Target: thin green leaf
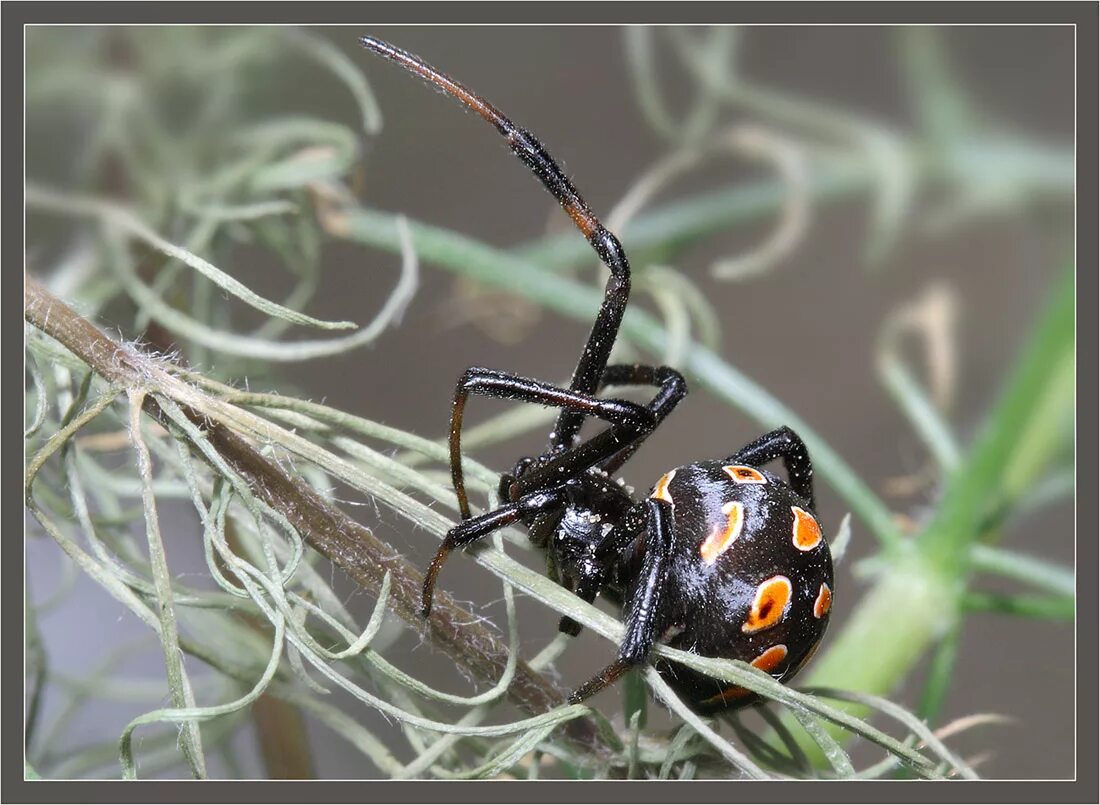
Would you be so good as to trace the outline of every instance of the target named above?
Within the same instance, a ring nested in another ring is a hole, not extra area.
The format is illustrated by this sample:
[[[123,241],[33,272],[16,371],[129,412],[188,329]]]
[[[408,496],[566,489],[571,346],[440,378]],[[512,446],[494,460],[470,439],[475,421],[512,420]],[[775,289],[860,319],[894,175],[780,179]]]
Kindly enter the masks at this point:
[[[25,471],[24,484],[25,495],[29,497],[34,480],[44,463],[56,452],[66,446],[73,435],[103,412],[121,393],[121,389],[109,388],[103,394],[49,438],[29,462]]]
[[[160,635],[166,668],[169,694],[176,709],[194,709],[196,705],[191,684],[182,660],[174,606],[170,572],[160,531],[156,500],[152,488],[152,459],[141,433],[142,405],[145,393],[131,391],[128,396],[130,409],[129,426],[130,436],[137,458],[137,469],[143,483],[142,501],[144,510],[150,564],[161,626]],[[206,766],[198,724],[194,721],[185,721],[181,738],[182,749],[194,776],[199,779],[206,778]]]
[[[151,289],[139,279],[131,264],[129,253],[116,246],[112,261],[126,290],[152,318],[169,329],[209,348],[223,353],[273,361],[302,361],[347,352],[366,345],[378,338],[406,308],[418,285],[416,254],[405,236],[406,249],[398,282],[378,313],[367,326],[350,336],[325,340],[305,340],[293,342],[279,342],[227,332],[213,328],[168,305]]]
[[[808,776],[812,770],[812,766],[808,758],[782,719],[778,717],[771,707],[767,706],[756,709],[760,715],[776,733],[787,750],[793,763],[795,772],[800,776]]]
[[[950,472],[958,465],[960,458],[960,449],[952,433],[922,388],[907,368],[894,358],[885,358],[880,361],[879,371],[883,382],[942,470]]]
[[[932,723],[936,720],[953,680],[960,636],[960,624],[956,620],[945,633],[935,648],[918,708],[919,715],[926,723]]]
[[[885,698],[864,693],[823,688],[815,688],[808,691],[820,696],[859,703],[879,711],[900,722],[927,747],[936,753],[949,768],[968,779],[977,779],[977,776],[965,762],[951,751],[920,718]]]
[[[687,723],[702,737],[706,740],[728,761],[747,776],[756,779],[767,779],[769,775],[749,758],[722,738],[688,707],[682,701],[660,676],[656,669],[649,667],[645,673],[646,680],[656,695],[666,706]]]
[[[119,740],[119,755],[124,779],[136,779],[137,771],[132,752],[132,735],[139,726],[161,722],[192,724],[216,718],[243,710],[252,704],[264,692],[276,673],[282,653],[285,622],[280,616],[273,621],[275,630],[270,660],[262,675],[251,690],[237,700],[221,705],[206,707],[189,706],[185,708],[159,709],[139,716],[128,723]]]
[[[975,544],[971,550],[970,557],[975,570],[992,573],[1025,583],[1052,594],[1062,596],[1074,596],[1076,589],[1074,568],[1062,566],[1041,558],[1001,547],[982,544]]]
[[[840,524],[834,537],[829,541],[829,545],[834,565],[840,563],[845,557],[852,534],[851,521],[851,513],[846,513],[842,519]]]
[[[1073,596],[1045,596],[998,594],[976,591],[963,594],[962,605],[967,612],[988,612],[1046,620],[1055,620],[1071,623],[1075,621],[1076,601]]]
[[[67,194],[28,184],[25,191],[26,204],[31,208],[84,217],[96,217],[129,236],[142,241],[153,248],[201,273],[227,292],[267,315],[285,319],[293,323],[325,329],[347,329],[357,327],[350,321],[329,322],[317,319],[283,307],[256,294],[237,280],[204,259],[166,240],[152,230],[132,212],[111,203],[74,194]]]
[[[803,711],[798,708],[794,708],[790,711],[818,746],[838,777],[842,778],[851,778],[854,774],[854,769],[846,753],[840,745],[818,721],[812,714]]]
[[[363,130],[370,135],[376,135],[381,131],[383,121],[381,111],[368,82],[358,66],[331,42],[299,29],[293,29],[287,32],[289,41],[330,71],[345,84],[355,99],[361,113]]]

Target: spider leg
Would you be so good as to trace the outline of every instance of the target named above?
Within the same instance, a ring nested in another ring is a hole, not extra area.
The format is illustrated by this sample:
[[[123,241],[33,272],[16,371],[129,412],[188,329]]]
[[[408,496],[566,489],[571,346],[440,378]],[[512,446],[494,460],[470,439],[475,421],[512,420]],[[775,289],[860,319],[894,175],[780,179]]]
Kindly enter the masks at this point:
[[[611,428],[568,450],[546,463],[524,474],[517,482],[517,491],[522,494],[553,483],[560,477],[569,477],[592,466],[598,466],[606,472],[614,472],[630,457],[657,426],[687,394],[686,382],[680,373],[671,368],[640,365],[614,365],[606,369],[600,386],[619,385],[650,385],[658,387],[658,392],[645,407],[653,418],[653,425],[630,436],[625,427]]]
[[[611,382],[617,384],[632,382],[630,378],[644,378],[633,382],[660,384],[660,390],[648,407],[624,400],[597,398],[504,372],[473,367],[464,373],[456,387],[449,441],[453,481],[463,522],[447,535],[428,571],[424,587],[424,607],[428,611],[436,576],[452,550],[467,544],[528,514],[537,514],[553,507],[559,499],[552,489],[566,479],[636,446],[686,393],[686,385],[677,371],[661,367],[625,367],[614,367]],[[465,405],[470,393],[580,410],[611,423],[611,427],[514,480],[509,491],[513,502],[476,518],[471,517],[462,471],[460,438]]]
[[[597,457],[582,466],[591,466],[612,453],[616,452],[638,436],[652,430],[656,422],[655,414],[646,407],[629,401],[598,398],[509,373],[475,367],[466,370],[457,383],[452,410],[449,440],[452,480],[457,496],[462,519],[469,519],[471,514],[463,476],[460,440],[465,406],[470,394],[510,399],[580,411],[610,422],[613,427],[604,433],[611,434],[595,447],[589,447],[584,455],[595,453]],[[548,476],[541,468],[525,474],[517,482],[521,495],[545,486],[544,478],[563,479],[570,470],[559,463],[551,462],[554,466],[553,474]],[[566,451],[560,458],[574,457],[566,464],[577,467],[573,451]],[[538,478],[539,483],[528,482],[533,476]],[[587,446],[590,442],[575,449]]]
[[[618,364],[607,367],[601,380],[600,387],[623,385],[646,385],[658,387],[658,392],[647,406],[655,414],[658,426],[688,393],[687,385],[682,375],[675,370],[665,366],[627,365]],[[615,472],[628,460],[652,431],[650,431],[619,452],[599,464],[600,468],[609,473]]]
[[[645,661],[654,643],[660,626],[657,620],[661,595],[667,579],[673,547],[672,508],[667,502],[651,498],[646,500],[648,534],[642,570],[631,596],[627,610],[626,634],[620,646],[617,659],[570,695],[569,703],[579,703],[616,681],[633,667]]]
[[[374,37],[363,36],[358,40],[363,47],[396,64],[442,91],[475,112],[505,137],[511,150],[532,172],[556,199],[611,272],[605,288],[604,300],[572,377],[570,390],[582,394],[593,395],[605,369],[623,317],[630,291],[630,269],[627,257],[618,239],[605,228],[543,145],[534,135],[513,123],[500,110],[465,86],[413,54]],[[563,408],[551,437],[547,452],[555,452],[572,444],[588,412],[574,408]]]
[[[791,488],[808,502],[811,510],[815,510],[815,501],[813,489],[813,469],[807,448],[801,439],[793,430],[784,426],[762,436],[742,448],[726,460],[731,463],[736,463],[759,466],[777,459],[782,459],[788,474]]]
[[[426,616],[430,614],[436,579],[450,553],[509,525],[523,517],[540,513],[560,505],[560,497],[553,493],[539,493],[530,495],[519,501],[507,504],[497,509],[479,516],[464,520],[448,532],[425,574],[422,590],[422,614]]]

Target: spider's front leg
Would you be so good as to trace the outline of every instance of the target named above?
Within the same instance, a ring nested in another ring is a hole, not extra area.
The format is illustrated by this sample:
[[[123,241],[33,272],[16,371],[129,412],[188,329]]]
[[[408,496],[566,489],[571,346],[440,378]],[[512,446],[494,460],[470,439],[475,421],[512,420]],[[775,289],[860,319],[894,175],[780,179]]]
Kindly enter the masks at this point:
[[[612,428],[585,444],[564,452],[552,462],[555,473],[565,477],[573,466],[587,468],[620,451],[655,428],[659,417],[649,408],[629,401],[599,398],[510,373],[472,366],[465,371],[457,383],[453,402],[449,441],[452,481],[456,494],[462,519],[470,519],[471,513],[464,482],[461,452],[461,434],[465,405],[471,394],[545,405],[599,418],[611,423]],[[534,491],[536,487],[550,486],[540,481],[546,475],[544,467],[521,479],[525,492]]]
[[[422,590],[422,614],[426,617],[430,614],[436,578],[451,551],[465,546],[487,535],[503,528],[525,517],[533,516],[561,505],[560,495],[553,493],[535,493],[479,516],[464,520],[448,532],[426,572]]]
[[[558,503],[555,491],[566,479],[575,477],[591,467],[598,466],[609,472],[620,466],[686,394],[686,385],[680,373],[667,367],[620,365],[606,368],[604,385],[654,385],[659,390],[649,404],[644,406],[630,401],[596,397],[505,372],[474,367],[466,370],[456,386],[449,440],[452,478],[463,522],[447,535],[426,575],[423,591],[424,612],[429,612],[436,576],[451,551],[521,519],[554,508]],[[511,502],[492,512],[472,518],[464,483],[461,453],[461,432],[466,401],[471,394],[496,397],[555,407],[608,421],[611,427],[523,473],[509,485]],[[598,584],[594,592],[581,594],[590,601],[598,590]]]
[[[466,370],[457,384],[453,408],[449,443],[453,481],[463,522],[449,532],[426,573],[422,595],[424,615],[430,611],[436,577],[451,551],[528,516],[533,516],[561,505],[560,497],[555,490],[563,481],[617,454],[653,430],[658,420],[658,414],[646,407],[630,401],[598,398],[504,372],[474,367]],[[562,453],[538,469],[523,475],[517,482],[518,488],[513,500],[493,511],[475,518],[471,514],[462,471],[460,438],[465,404],[470,394],[498,397],[574,410],[608,421],[611,427],[587,441]]]
[[[626,632],[616,660],[570,695],[569,703],[580,703],[616,681],[629,670],[645,661],[655,641],[660,627],[662,593],[669,571],[673,547],[673,514],[671,504],[651,497],[638,506],[644,506],[646,511],[647,538],[642,570],[630,598],[626,612]],[[611,551],[614,546],[609,545],[606,550]]]

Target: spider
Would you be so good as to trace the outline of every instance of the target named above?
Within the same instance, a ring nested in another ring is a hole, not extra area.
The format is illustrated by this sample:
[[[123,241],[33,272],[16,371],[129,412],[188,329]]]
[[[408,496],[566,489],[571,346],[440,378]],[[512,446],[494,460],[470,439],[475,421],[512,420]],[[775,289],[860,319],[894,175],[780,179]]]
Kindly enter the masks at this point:
[[[802,440],[786,426],[768,433],[724,458],[687,464],[665,473],[641,502],[612,477],[688,394],[684,376],[668,366],[607,364],[630,294],[630,266],[619,240],[604,227],[539,140],[478,95],[413,54],[373,37],[360,37],[363,47],[411,72],[478,114],[503,136],[514,153],[556,199],[610,271],[603,301],[568,388],[502,371],[472,366],[463,373],[455,388],[449,434],[450,465],[462,521],[447,533],[424,578],[423,615],[429,615],[437,577],[450,553],[507,526],[522,523],[534,544],[545,550],[550,577],[589,603],[601,594],[621,605],[626,629],[616,659],[568,697],[572,703],[583,701],[647,660],[656,641],[705,656],[743,660],[785,682],[810,659],[828,624],[833,582],[831,555],[816,516],[811,459]],[[499,480],[500,507],[473,517],[464,483],[460,442],[464,412],[470,395],[502,398],[561,409],[544,451],[521,459]],[[698,713],[726,711],[759,702],[755,693],[660,659],[656,669]],[[647,405],[596,395],[609,386],[644,386],[656,389]],[[583,442],[578,433],[589,416],[608,425]],[[787,481],[762,467],[775,459],[786,465]],[[558,629],[575,636],[581,625],[563,616]]]

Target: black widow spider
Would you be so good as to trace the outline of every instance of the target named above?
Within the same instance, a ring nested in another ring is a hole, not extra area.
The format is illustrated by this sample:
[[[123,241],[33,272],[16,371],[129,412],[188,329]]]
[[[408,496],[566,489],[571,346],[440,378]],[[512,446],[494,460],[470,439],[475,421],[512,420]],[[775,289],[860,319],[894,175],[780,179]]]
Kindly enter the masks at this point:
[[[829,617],[833,580],[831,556],[815,514],[811,461],[802,440],[785,426],[763,436],[725,459],[686,464],[663,475],[646,500],[639,502],[609,474],[616,472],[685,396],[688,389],[680,372],[665,366],[607,365],[631,290],[629,262],[617,238],[603,226],[540,142],[485,100],[413,54],[367,35],[359,43],[463,103],[498,130],[514,153],[551,192],[611,272],[601,307],[568,389],[506,372],[476,367],[465,370],[455,389],[449,439],[451,470],[462,522],[448,532],[426,575],[423,590],[423,614],[430,612],[436,577],[450,553],[512,523],[522,523],[535,544],[546,549],[550,576],[589,603],[601,592],[622,605],[627,630],[615,661],[569,696],[573,703],[588,698],[646,659],[656,640],[706,656],[743,660],[785,681],[808,661],[824,633]],[[521,459],[499,482],[500,508],[472,517],[463,478],[460,440],[464,410],[470,394],[510,399],[562,409],[543,453]],[[705,713],[741,707],[759,700],[749,691],[660,660],[658,670],[697,711]],[[652,386],[658,390],[647,405],[595,395],[606,386]],[[610,426],[583,442],[577,436],[587,416],[603,420]],[[762,468],[763,464],[782,458],[789,483]],[[563,617],[559,630],[576,635],[581,626]]]

